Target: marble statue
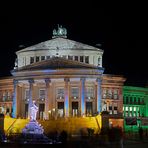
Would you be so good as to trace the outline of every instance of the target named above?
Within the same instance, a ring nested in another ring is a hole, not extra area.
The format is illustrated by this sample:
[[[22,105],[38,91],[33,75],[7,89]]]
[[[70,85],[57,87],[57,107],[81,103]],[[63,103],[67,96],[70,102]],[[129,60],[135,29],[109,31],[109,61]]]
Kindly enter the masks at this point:
[[[35,101],[33,101],[33,103],[30,109],[30,120],[32,121],[36,121],[36,117],[38,109],[39,108],[35,105]]]

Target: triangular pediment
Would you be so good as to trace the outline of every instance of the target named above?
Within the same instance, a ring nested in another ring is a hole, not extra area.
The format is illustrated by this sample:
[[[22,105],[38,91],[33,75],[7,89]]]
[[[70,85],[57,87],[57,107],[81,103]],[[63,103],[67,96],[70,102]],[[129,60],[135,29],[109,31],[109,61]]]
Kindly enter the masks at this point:
[[[74,41],[66,38],[58,37],[56,38],[54,38],[50,40],[43,42],[37,44],[23,49],[16,52],[16,53],[29,51],[33,51],[37,50],[46,49],[50,50],[51,48],[51,50],[55,49],[55,51],[58,47],[59,50],[66,49],[70,50],[75,49],[84,50],[82,49],[89,50],[93,50],[104,51],[100,49],[89,45]]]

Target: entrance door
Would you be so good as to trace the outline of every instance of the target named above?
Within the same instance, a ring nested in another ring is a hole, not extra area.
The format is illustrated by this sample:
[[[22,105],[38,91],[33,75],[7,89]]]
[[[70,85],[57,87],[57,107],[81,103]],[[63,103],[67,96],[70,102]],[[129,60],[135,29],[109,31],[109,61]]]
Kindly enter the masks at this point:
[[[25,118],[28,118],[28,104],[25,104]]]
[[[45,104],[39,104],[39,119],[43,120],[44,118],[44,112]]]
[[[92,104],[92,102],[86,102],[86,116],[88,116],[92,115],[93,111]]]
[[[58,102],[58,107],[57,116],[60,117],[64,117],[64,102]]]
[[[72,102],[72,116],[74,117],[78,116],[78,102]]]

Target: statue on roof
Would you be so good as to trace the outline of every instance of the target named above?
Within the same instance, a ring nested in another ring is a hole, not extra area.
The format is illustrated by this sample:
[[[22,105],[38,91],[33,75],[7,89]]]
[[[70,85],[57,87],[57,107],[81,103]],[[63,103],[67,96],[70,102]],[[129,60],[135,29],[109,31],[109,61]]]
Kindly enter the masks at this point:
[[[62,26],[62,25],[59,26],[58,24],[58,29],[56,30],[55,28],[53,31],[53,38],[58,37],[62,37],[66,38],[67,36],[67,29],[63,27]]]

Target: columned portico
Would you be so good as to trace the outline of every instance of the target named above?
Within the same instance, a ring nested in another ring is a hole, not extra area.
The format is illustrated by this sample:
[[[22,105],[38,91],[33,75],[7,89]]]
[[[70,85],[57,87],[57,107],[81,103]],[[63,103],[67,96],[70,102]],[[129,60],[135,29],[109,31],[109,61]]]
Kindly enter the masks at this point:
[[[17,90],[18,80],[14,80],[13,83],[14,87],[13,98],[12,111],[13,109],[12,113],[12,117],[14,118],[17,118]]]
[[[28,79],[29,85],[29,99],[28,112],[28,119],[30,116],[30,107],[32,106],[33,100],[33,87],[34,81],[35,80],[31,79],[29,81]]]

